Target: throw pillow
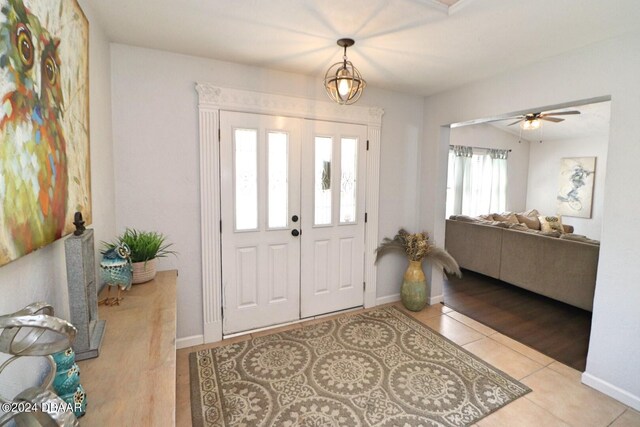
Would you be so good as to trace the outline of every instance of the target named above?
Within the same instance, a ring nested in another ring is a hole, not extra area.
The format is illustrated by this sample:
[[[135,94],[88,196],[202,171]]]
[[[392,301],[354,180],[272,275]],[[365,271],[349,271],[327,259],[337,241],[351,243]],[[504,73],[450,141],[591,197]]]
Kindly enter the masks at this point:
[[[477,222],[479,221],[478,218],[472,217],[465,215],[453,215],[449,218],[452,219],[454,219],[458,221],[469,222]]]
[[[514,224],[509,223],[509,229],[523,231],[529,231],[529,229],[526,224],[522,223]]]
[[[502,214],[493,214],[493,218],[495,221],[508,222],[506,223],[518,224],[519,222],[515,214],[510,212],[506,212]]]
[[[485,220],[494,221],[493,214],[484,214],[482,215],[478,215],[478,218]]]
[[[558,231],[560,234],[564,233],[564,229],[562,225],[561,216],[539,216],[538,218],[540,222],[541,226],[541,231],[546,232]]]
[[[532,209],[519,213],[520,215],[528,217],[535,217],[539,216],[539,211],[538,213],[537,209]]]
[[[522,214],[516,214],[516,217],[519,222],[520,223],[526,225],[529,229],[540,230],[541,226],[540,221],[537,216],[526,216]]]

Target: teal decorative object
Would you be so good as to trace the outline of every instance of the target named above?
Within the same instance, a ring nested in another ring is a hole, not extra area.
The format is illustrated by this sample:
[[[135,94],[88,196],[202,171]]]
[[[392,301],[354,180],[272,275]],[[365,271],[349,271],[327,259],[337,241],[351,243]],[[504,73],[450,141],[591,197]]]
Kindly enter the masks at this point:
[[[58,369],[58,371],[70,369],[75,362],[75,352],[71,347],[66,350],[55,353],[52,355]]]
[[[101,277],[107,286],[107,297],[99,302],[99,304],[104,304],[109,306],[114,305],[119,305],[122,299],[121,294],[122,290],[128,291],[131,288],[132,282],[131,251],[128,245],[124,243],[121,243],[103,253],[103,257],[100,263]],[[117,297],[109,297],[109,292],[112,286],[117,288]]]
[[[64,370],[58,370],[56,374],[54,379],[53,386],[58,395],[64,395],[75,391],[80,384],[80,371],[78,365],[74,363],[71,368]]]
[[[52,355],[57,367],[53,383],[53,388],[60,398],[65,402],[72,405],[74,416],[79,417],[85,414],[86,410],[86,394],[80,383],[80,370],[78,366],[75,362],[75,353],[71,347],[65,350]]]
[[[87,405],[86,394],[81,384],[73,392],[59,396],[66,403],[71,405],[73,409],[75,417],[79,418],[85,414]]]

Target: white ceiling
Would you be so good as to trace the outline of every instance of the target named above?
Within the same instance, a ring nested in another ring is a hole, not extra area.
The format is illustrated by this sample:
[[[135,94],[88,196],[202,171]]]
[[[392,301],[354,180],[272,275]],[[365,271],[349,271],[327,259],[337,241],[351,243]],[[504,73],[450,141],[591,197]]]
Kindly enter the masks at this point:
[[[636,0],[425,0],[88,0],[111,41],[322,77],[329,65],[341,59],[342,52],[335,42],[340,37],[353,37],[357,42],[348,52],[349,57],[370,85],[401,91],[427,95],[517,68],[559,54],[627,33],[640,31],[640,8]]]
[[[493,126],[503,131],[508,132],[528,141],[551,141],[582,138],[593,137],[608,137],[610,120],[610,102],[601,102],[599,103],[589,104],[576,107],[560,108],[543,112],[547,113],[574,110],[578,110],[582,114],[576,115],[557,116],[566,120],[558,123],[543,121],[540,129],[534,130],[521,130],[519,124],[508,126],[516,120],[504,120],[489,123]]]

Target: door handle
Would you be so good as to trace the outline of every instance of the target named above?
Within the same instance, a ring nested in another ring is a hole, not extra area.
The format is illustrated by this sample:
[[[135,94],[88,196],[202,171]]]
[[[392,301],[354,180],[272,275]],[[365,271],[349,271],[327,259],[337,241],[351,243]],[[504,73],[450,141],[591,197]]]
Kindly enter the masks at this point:
[[[295,229],[294,228],[291,232],[291,233],[294,237],[298,237],[300,234],[299,230]]]
[[[293,215],[291,219],[294,222],[298,222],[299,218],[297,215]]]

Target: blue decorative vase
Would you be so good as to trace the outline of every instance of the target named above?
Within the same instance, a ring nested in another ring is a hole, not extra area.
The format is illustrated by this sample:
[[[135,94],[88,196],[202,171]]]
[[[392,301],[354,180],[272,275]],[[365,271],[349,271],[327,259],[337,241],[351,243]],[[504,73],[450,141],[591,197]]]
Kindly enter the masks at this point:
[[[75,362],[75,351],[71,348],[59,352],[52,355],[58,369],[56,370],[59,372],[62,370],[66,370],[70,369]]]
[[[75,354],[72,348],[67,349],[52,355],[56,365],[56,374],[54,378],[53,385],[54,390],[65,403],[70,404],[75,416],[78,418],[84,415],[86,411],[86,394],[80,383],[80,370],[78,366],[75,362]]]
[[[60,395],[60,397],[65,403],[70,404],[76,418],[83,416],[86,412],[86,404],[87,406],[86,394],[82,386],[79,384],[75,391],[64,395]]]
[[[58,370],[55,376],[53,384],[54,389],[59,396],[74,392],[80,384],[80,372],[79,368],[77,364],[73,363],[70,369],[62,370]]]

